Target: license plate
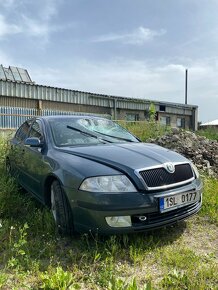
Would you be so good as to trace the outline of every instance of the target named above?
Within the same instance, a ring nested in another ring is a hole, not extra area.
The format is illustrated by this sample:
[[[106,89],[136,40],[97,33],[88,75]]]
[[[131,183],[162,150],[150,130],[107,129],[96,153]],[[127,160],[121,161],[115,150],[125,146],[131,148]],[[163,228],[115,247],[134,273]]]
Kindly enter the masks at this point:
[[[175,209],[179,207],[187,205],[187,204],[196,202],[199,199],[198,194],[199,193],[192,191],[194,192],[187,192],[174,195],[167,196],[163,197],[160,198],[160,212],[163,212]]]

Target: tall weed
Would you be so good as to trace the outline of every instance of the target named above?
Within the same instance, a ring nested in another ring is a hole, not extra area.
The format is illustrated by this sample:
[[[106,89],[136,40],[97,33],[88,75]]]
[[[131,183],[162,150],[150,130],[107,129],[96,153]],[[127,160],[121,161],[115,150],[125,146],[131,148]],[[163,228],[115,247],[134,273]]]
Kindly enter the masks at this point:
[[[136,122],[118,121],[119,124],[128,130],[134,135],[138,137],[141,141],[145,142],[150,138],[155,138],[160,137],[168,132],[172,131],[171,130],[171,128],[162,125],[158,122],[154,121],[140,121]]]
[[[214,178],[204,177],[203,176],[204,188],[203,197],[203,201],[202,208],[200,212],[200,215],[204,216],[211,222],[217,225],[218,225],[218,180]]]
[[[0,138],[0,170],[2,171],[4,170],[5,160],[6,153],[8,149],[8,146],[7,139],[2,137],[1,135]]]

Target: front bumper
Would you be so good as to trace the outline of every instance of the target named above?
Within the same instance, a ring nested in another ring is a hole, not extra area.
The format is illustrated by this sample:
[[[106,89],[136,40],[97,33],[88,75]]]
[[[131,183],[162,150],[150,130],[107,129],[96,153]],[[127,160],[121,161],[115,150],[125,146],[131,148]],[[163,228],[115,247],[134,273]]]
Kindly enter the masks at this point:
[[[128,193],[94,193],[75,191],[65,188],[67,194],[73,211],[74,221],[74,227],[77,232],[91,232],[103,234],[115,234],[137,232],[149,230],[172,224],[185,219],[195,214],[200,210],[202,203],[202,184],[200,180],[195,180],[192,183],[182,187],[161,192],[155,192],[151,193],[146,192]],[[159,205],[159,196],[166,196],[190,191],[191,189],[197,192],[199,196],[199,200],[195,202],[160,214]],[[132,225],[129,227],[112,227],[107,224],[105,217],[110,217],[112,216],[130,216]],[[140,220],[139,216],[145,216],[146,220]]]

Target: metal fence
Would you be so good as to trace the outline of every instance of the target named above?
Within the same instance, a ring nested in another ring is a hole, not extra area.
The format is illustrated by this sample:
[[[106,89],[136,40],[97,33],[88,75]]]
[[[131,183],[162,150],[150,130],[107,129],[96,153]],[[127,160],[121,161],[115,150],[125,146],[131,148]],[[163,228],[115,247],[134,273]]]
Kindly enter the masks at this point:
[[[47,110],[49,109],[42,110],[27,108],[22,108],[0,107],[0,129],[15,129],[19,127],[26,119],[31,118],[36,116],[40,116],[61,115],[91,115],[89,116],[95,115],[111,119],[111,115],[101,114],[97,114],[81,112],[60,111],[58,110]]]

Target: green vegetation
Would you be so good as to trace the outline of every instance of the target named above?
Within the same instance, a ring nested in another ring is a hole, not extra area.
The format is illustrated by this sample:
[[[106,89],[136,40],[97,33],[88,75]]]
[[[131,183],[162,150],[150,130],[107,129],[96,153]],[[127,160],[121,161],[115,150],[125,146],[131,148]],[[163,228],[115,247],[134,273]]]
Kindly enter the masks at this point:
[[[128,130],[134,135],[144,142],[150,138],[155,138],[160,137],[165,134],[171,131],[171,128],[166,126],[161,125],[160,123],[153,120],[151,121],[139,121],[133,122],[123,121],[119,121],[119,124]]]
[[[204,190],[203,205],[200,214],[202,216],[206,216],[208,221],[217,225],[218,225],[218,180],[214,178],[206,178],[205,176],[204,181]]]
[[[209,139],[218,141],[218,129],[216,128],[214,128],[210,127],[212,128],[202,129],[198,131],[197,132],[198,135],[203,136]]]
[[[147,233],[141,233],[129,235],[102,237],[85,234],[76,236],[72,238],[61,238],[56,231],[50,211],[42,206],[18,187],[14,181],[5,174],[4,161],[7,148],[5,140],[1,138],[0,143],[0,251],[0,289],[98,289],[121,290],[194,289],[198,290],[217,289],[218,281],[217,252],[217,229],[218,219],[217,206],[218,180],[205,177],[204,182],[205,186],[203,207],[199,215],[177,225]],[[137,125],[132,124],[133,128],[139,132],[141,128],[137,129]]]
[[[134,135],[138,137],[141,141],[145,142],[146,141],[150,138],[155,138],[160,137],[165,134],[171,131],[171,127],[165,126],[161,124],[155,120],[156,112],[155,105],[151,102],[149,109],[148,116],[149,114],[149,120],[147,121],[137,121],[133,122],[123,121],[119,121],[119,124],[128,130]]]

